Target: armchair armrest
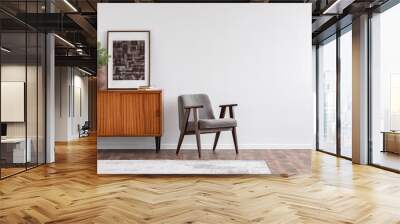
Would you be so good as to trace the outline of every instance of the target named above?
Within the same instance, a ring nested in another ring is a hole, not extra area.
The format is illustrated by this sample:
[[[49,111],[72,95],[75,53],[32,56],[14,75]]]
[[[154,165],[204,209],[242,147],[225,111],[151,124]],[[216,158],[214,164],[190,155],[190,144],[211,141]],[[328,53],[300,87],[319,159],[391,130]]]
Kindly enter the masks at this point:
[[[198,124],[198,110],[199,108],[203,108],[203,105],[192,105],[190,106],[186,106],[184,107],[185,111],[185,128],[184,130],[186,131],[189,119],[189,114],[190,116],[191,109],[193,109],[193,114],[195,126],[196,131],[197,130]]]
[[[224,104],[222,105],[218,106],[220,107],[231,107],[238,106],[238,104]]]
[[[185,106],[184,109],[192,109],[203,108],[203,105],[194,105],[190,106]]]
[[[221,108],[220,117],[220,118],[224,118],[225,117],[226,109],[228,106],[230,118],[234,118],[233,119],[235,118],[233,107],[238,106],[238,104],[225,104],[218,106]]]

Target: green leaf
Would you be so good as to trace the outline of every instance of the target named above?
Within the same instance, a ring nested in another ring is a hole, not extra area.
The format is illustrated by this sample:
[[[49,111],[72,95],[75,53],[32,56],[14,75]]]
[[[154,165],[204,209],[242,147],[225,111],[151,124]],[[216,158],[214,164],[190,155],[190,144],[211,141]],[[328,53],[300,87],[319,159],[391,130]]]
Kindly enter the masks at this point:
[[[108,61],[111,56],[107,54],[107,50],[106,49],[101,47],[101,43],[99,41],[97,44],[97,65],[101,66],[103,65],[107,65]]]

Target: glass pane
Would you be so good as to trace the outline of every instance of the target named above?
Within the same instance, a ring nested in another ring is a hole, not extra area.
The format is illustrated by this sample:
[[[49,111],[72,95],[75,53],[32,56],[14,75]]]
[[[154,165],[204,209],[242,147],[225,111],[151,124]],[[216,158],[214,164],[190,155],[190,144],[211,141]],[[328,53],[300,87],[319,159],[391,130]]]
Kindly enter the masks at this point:
[[[319,149],[327,152],[336,153],[336,40],[334,40],[322,45],[318,48],[319,66],[318,89],[318,94],[319,128]]]
[[[45,163],[45,62],[46,58],[45,47],[45,34],[39,34],[38,37],[39,38],[38,45],[38,79],[37,77],[38,83],[38,164],[42,164]]]
[[[8,15],[2,12],[0,12],[1,27],[1,31],[4,32],[8,31],[13,32],[18,32],[25,31],[26,25],[22,22],[12,18]],[[26,10],[26,0],[22,1],[22,0],[18,1],[6,0],[1,0],[0,3],[0,8],[4,9],[5,11],[10,12],[15,15],[22,15],[19,13],[24,13]]]
[[[28,29],[27,32],[27,78],[26,82],[27,90],[26,100],[27,108],[27,136],[28,152],[30,149],[30,161],[28,161],[27,166],[29,168],[37,166],[38,155],[37,151],[38,149],[37,134],[38,130],[37,109],[37,97],[38,97],[37,93],[38,57],[38,36],[36,31]],[[37,1],[27,2],[26,12],[32,14],[38,12],[38,6]],[[32,20],[37,20],[38,17],[34,17],[30,19],[33,24],[38,22]]]
[[[36,32],[27,33],[27,42],[28,46],[27,51],[28,55],[27,72],[27,97],[26,101],[27,105],[27,133],[28,151],[30,148],[30,159],[27,164],[28,168],[33,167],[37,165],[38,156],[37,152],[38,148],[37,136],[38,128],[38,121],[37,117],[38,113],[37,103],[37,85],[38,65],[37,67],[38,59],[38,48],[37,50],[38,42],[38,37]]]
[[[341,155],[351,158],[352,156],[352,32],[350,31],[340,36],[340,62],[341,66],[340,93],[340,108],[341,112],[340,116],[341,122]]]
[[[371,114],[372,118],[372,163],[393,169],[400,170],[400,90],[400,65],[399,61],[400,43],[400,33],[398,29],[400,18],[400,5],[398,5],[380,14],[375,15],[372,19],[372,73],[371,81],[372,87],[372,102],[371,100],[372,110]]]
[[[32,27],[28,26],[19,20],[11,18],[8,14],[0,12],[0,32],[1,56],[0,60],[1,70],[1,107],[2,139],[0,147],[0,177],[3,178],[45,162],[45,68],[45,35],[39,33]],[[0,1],[0,7],[22,18],[24,13],[29,13],[27,19],[34,24],[39,21],[31,21],[39,17],[29,17],[30,14],[45,12],[45,0],[34,1]]]
[[[2,168],[1,173],[2,177],[8,176],[25,170],[26,161],[30,162],[30,155],[31,151],[26,151],[26,135],[25,102],[26,80],[26,32],[16,32],[14,33],[1,33],[1,46],[3,50],[1,50],[1,118],[2,128],[1,151],[1,164]]]

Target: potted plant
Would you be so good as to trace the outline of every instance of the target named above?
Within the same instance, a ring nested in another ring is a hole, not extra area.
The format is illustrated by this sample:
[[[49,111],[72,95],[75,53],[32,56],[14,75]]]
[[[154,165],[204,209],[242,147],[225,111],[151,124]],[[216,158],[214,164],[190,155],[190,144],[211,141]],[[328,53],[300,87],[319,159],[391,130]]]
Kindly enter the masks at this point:
[[[107,51],[106,49],[101,47],[101,43],[99,41],[97,44],[97,77],[98,83],[97,83],[99,91],[100,90],[108,89],[107,88],[107,77],[106,66],[110,57],[107,53]]]

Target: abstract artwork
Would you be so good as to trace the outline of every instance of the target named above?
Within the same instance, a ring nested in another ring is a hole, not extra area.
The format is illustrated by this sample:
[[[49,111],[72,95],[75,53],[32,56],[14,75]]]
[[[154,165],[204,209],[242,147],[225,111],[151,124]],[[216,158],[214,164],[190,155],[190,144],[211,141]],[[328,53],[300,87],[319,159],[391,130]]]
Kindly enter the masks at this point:
[[[149,86],[150,56],[149,50],[150,50],[150,31],[108,31],[108,51],[111,57],[108,67],[108,89],[133,89],[142,86]]]
[[[145,80],[144,74],[145,70],[145,41],[139,40],[141,41],[118,41],[113,41],[113,80]]]

